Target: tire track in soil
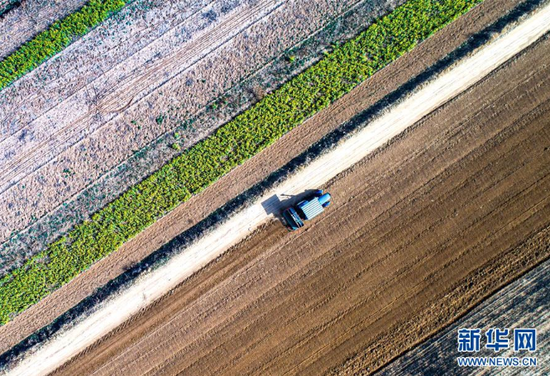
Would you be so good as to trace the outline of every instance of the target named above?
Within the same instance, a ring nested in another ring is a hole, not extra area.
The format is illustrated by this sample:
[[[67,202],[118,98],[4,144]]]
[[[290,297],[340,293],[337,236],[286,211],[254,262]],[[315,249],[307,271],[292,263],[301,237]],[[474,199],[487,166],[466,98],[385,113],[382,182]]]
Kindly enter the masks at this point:
[[[546,39],[428,117],[403,136],[332,181],[325,188],[333,194],[335,207],[300,233],[285,233],[279,223],[270,223],[167,296],[59,370],[55,374],[69,374],[78,368],[83,374],[108,375],[119,372],[171,375],[183,371],[190,374],[321,374],[352,358],[340,372],[358,371],[356,359],[364,360],[359,366],[367,373],[468,310],[479,299],[550,255],[536,246],[520,252],[528,261],[519,268],[505,268],[521,259],[513,252],[550,225],[550,129],[550,67],[536,63],[550,53],[550,41]],[[488,278],[489,286],[475,285],[449,300],[448,296],[470,277],[504,264]],[[431,148],[411,158],[408,153],[431,142]],[[416,173],[404,174],[401,162],[406,160]],[[445,300],[447,310],[433,311],[431,306]],[[381,192],[378,200],[371,199],[371,192]],[[422,327],[415,325],[419,319],[429,322]],[[487,109],[489,114],[479,113],[479,105]],[[384,343],[384,347],[369,351],[378,343]],[[456,303],[470,299],[469,306]],[[456,128],[449,133],[450,123]]]
[[[3,226],[11,230],[18,228],[24,220],[32,219],[26,228],[12,237],[1,245],[0,253],[14,255],[7,259],[2,260],[4,264],[0,266],[0,274],[9,268],[13,263],[28,257],[59,236],[76,223],[77,218],[85,218],[103,206],[145,176],[156,170],[176,154],[165,146],[174,140],[169,134],[165,134],[146,147],[146,156],[141,155],[132,157],[108,172],[92,185],[88,185],[85,190],[75,194],[62,207],[58,207],[36,220],[37,213],[44,209],[35,207],[30,210],[26,210],[6,200],[11,213],[24,212],[25,219],[20,216],[6,218]],[[185,140],[182,149],[204,136],[208,130],[216,127],[245,108],[247,103],[253,103],[253,99],[247,92],[256,86],[265,87],[271,85],[276,86],[298,72],[290,70],[281,75],[280,70],[288,69],[288,62],[283,62],[284,58],[280,57],[275,62],[271,62],[246,79],[247,85],[238,84],[223,95],[229,95],[230,103],[239,104],[237,108],[230,104],[231,110],[216,119],[211,119],[207,113],[202,113],[196,120],[198,132],[193,131],[193,137]],[[323,48],[329,45],[329,41],[344,40],[352,36],[365,24],[376,18],[375,9],[383,13],[378,3],[372,3],[368,6],[360,2],[344,12],[344,16],[338,18],[334,28],[317,30],[312,38],[297,44],[301,46],[297,52],[300,56],[295,65],[303,68],[316,60]],[[19,199],[32,196],[25,191],[16,193]],[[238,44],[235,48],[239,49],[243,47]],[[270,23],[272,29],[277,25]],[[277,17],[279,24],[282,18]],[[47,200],[43,199],[39,203],[43,203]],[[65,180],[62,184],[69,184]],[[124,134],[119,138],[125,138]],[[19,223],[13,223],[14,219]],[[323,9],[320,2],[319,7]]]
[[[361,205],[359,208],[355,208],[353,212],[350,212],[348,207],[345,206],[351,202],[347,201],[342,207],[342,212],[350,213],[351,218],[352,217],[359,211],[365,210],[366,208]],[[306,267],[300,266],[300,269],[305,269],[310,271],[311,269],[310,264]],[[190,350],[187,348],[183,348],[179,351],[182,352],[187,352]],[[155,348],[154,351],[161,350],[161,349],[163,345],[159,343],[159,348]],[[278,245],[282,248],[288,245],[287,244],[287,243]],[[219,335],[219,333],[209,334],[211,336],[215,336]],[[252,344],[251,347],[255,347],[258,345],[256,344]],[[284,321],[280,323],[283,324],[287,324]],[[378,244],[376,244],[376,248],[377,247],[381,246]],[[364,274],[364,271],[361,271],[360,274]],[[201,362],[201,359],[198,359],[197,362]],[[409,268],[407,267],[403,269],[407,270]],[[346,283],[344,286],[350,284],[346,282]],[[189,325],[194,325],[197,323],[193,323]],[[211,312],[208,312],[207,315],[211,314]],[[233,341],[232,337],[229,341]],[[339,224],[334,224],[334,226],[338,225]],[[229,299],[226,296],[225,299]],[[337,265],[335,268],[338,269]],[[395,208],[391,208],[392,210]],[[423,256],[419,256],[417,257],[421,257]],[[216,309],[218,308],[220,307],[216,307]],[[393,210],[396,211],[397,213],[397,210]],[[400,261],[403,262],[403,260]],[[355,276],[354,279],[356,278]],[[186,370],[181,370],[184,371]]]
[[[402,273],[404,272],[402,271],[407,271],[418,263],[418,259],[421,259],[428,255],[418,255],[415,259],[414,263],[410,265],[406,265],[395,278],[401,277],[402,278],[403,277]],[[359,308],[363,305],[367,303],[371,303],[369,301],[359,302],[360,306],[355,306],[347,310],[352,312]],[[258,344],[257,343],[253,343],[249,346],[252,348],[257,348]],[[340,223],[335,223],[331,225],[335,227],[340,227]],[[343,286],[342,290],[345,290],[346,285],[350,284],[346,281]],[[280,325],[285,325],[288,323],[284,320],[280,322]],[[342,212],[348,212],[347,208],[343,207],[345,208],[342,208]],[[381,248],[380,244],[375,244],[375,248]],[[234,342],[234,338],[230,338],[227,342]],[[202,363],[202,359],[198,359],[196,363]],[[210,336],[214,337],[220,334],[216,333]],[[286,351],[294,351],[292,350],[294,349],[290,348],[285,350]],[[365,209],[367,209],[362,207],[357,210],[360,211]],[[262,370],[258,370],[253,370],[257,371],[260,375]],[[359,274],[364,274],[364,271],[360,271]],[[333,267],[336,269],[339,269],[337,265]],[[180,351],[183,351],[187,352],[187,349],[183,349]],[[354,216],[355,213],[350,213],[351,216]],[[311,270],[311,268],[307,267],[306,270]],[[334,295],[336,295],[341,292],[341,291],[339,291]],[[379,295],[383,292],[381,291],[380,290],[378,295]],[[393,262],[391,264],[395,265],[397,263]],[[274,359],[275,359],[275,355],[271,355]],[[215,370],[212,372],[216,373],[217,371]],[[412,248],[414,248],[414,245],[411,245]],[[364,240],[362,243],[364,246]],[[401,260],[401,263],[403,263],[403,260]],[[295,299],[299,301],[301,299]],[[270,333],[266,334],[269,335]]]
[[[2,99],[6,101],[5,106],[0,113],[0,125],[7,128],[0,128],[1,137],[11,136],[22,130],[38,117],[58,106],[58,102],[40,101],[41,97],[55,96],[62,101],[73,96],[81,90],[86,90],[88,85],[98,81],[99,77],[119,66],[122,61],[133,58],[162,39],[176,32],[176,28],[214,4],[217,0],[178,0],[183,8],[187,7],[184,12],[175,11],[168,3],[168,9],[153,9],[153,16],[148,13],[152,9],[143,6],[144,0],[139,3],[132,3],[120,12],[125,14],[120,18],[135,17],[135,21],[141,18],[150,20],[147,26],[128,28],[126,24],[122,24],[116,15],[108,19],[96,29],[91,31],[80,39],[74,42],[54,57],[28,73],[15,82],[12,87],[2,91]],[[25,105],[17,113],[19,102],[23,102],[18,96],[33,104],[31,112]],[[173,18],[168,29],[160,27],[166,22],[164,11]],[[80,75],[86,71],[91,77],[84,79],[71,75],[76,72]],[[98,61],[96,56],[89,51],[103,46],[95,52],[101,54],[102,59]],[[17,124],[10,124],[10,115],[17,120]],[[40,85],[36,80],[46,79],[48,83]],[[102,64],[97,72],[91,68],[98,64]],[[108,37],[115,37],[114,43],[109,43]],[[160,20],[155,18],[156,12],[160,12]],[[110,27],[123,29],[111,32]],[[135,38],[145,40],[138,44]],[[78,55],[73,62],[72,58],[74,53]],[[149,53],[142,60],[152,57]],[[59,91],[54,90],[56,86],[61,87]],[[135,43],[139,48],[135,50]]]

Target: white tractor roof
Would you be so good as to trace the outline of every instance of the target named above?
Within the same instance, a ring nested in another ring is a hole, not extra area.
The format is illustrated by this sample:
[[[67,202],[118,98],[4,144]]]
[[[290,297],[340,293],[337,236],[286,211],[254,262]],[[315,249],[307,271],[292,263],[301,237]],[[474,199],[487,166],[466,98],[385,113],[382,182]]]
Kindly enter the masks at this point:
[[[317,198],[313,198],[309,201],[303,202],[298,204],[299,207],[303,212],[307,220],[313,219],[313,218],[322,213],[324,209],[320,203],[319,202]]]

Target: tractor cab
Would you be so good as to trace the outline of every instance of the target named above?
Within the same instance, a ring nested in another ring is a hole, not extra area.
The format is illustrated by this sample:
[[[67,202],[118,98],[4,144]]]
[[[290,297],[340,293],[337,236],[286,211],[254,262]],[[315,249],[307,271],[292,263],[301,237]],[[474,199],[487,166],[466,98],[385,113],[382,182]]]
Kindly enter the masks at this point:
[[[304,222],[314,218],[323,212],[325,208],[329,206],[331,202],[331,197],[329,193],[325,193],[321,190],[317,190],[311,197],[301,201],[294,206],[290,207],[283,211],[283,217],[289,229],[296,230],[304,226]]]

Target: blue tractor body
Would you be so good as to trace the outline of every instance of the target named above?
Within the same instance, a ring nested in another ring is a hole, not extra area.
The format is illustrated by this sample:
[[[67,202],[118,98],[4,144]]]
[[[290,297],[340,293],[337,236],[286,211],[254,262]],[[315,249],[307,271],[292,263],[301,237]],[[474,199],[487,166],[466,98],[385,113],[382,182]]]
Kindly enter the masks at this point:
[[[296,230],[304,226],[304,222],[314,218],[323,212],[325,208],[329,206],[331,201],[331,197],[329,193],[325,193],[321,190],[317,190],[316,193],[306,199],[301,201],[296,205],[286,209],[283,213],[283,217],[286,223],[291,230]]]

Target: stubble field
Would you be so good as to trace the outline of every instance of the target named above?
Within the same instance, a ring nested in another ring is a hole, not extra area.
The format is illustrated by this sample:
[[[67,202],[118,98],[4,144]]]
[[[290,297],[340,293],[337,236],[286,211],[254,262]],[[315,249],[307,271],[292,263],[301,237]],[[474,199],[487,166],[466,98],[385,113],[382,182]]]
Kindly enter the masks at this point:
[[[321,1],[309,6],[293,1],[278,1],[254,3],[245,1],[218,1],[211,3],[186,0],[170,3],[138,1],[43,65],[0,92],[0,147],[2,151],[0,155],[0,273],[11,269],[99,209],[190,146],[207,135],[263,95],[318,59],[320,51],[311,51],[293,65],[287,62],[288,72],[269,76],[255,85],[256,95],[237,96],[230,90],[242,90],[241,84],[275,65],[274,59],[284,60],[284,52],[299,45],[337,20],[352,8],[359,16],[345,18],[354,26],[321,36],[317,48],[321,50],[333,41],[348,37],[371,20],[399,3],[391,1]],[[237,103],[223,105],[233,95]],[[140,155],[147,148],[149,155]]]
[[[63,2],[47,0],[0,0],[0,59],[6,57],[24,43],[58,19],[63,17],[73,12],[85,4],[88,0],[67,0]],[[3,14],[1,10],[6,10]]]

